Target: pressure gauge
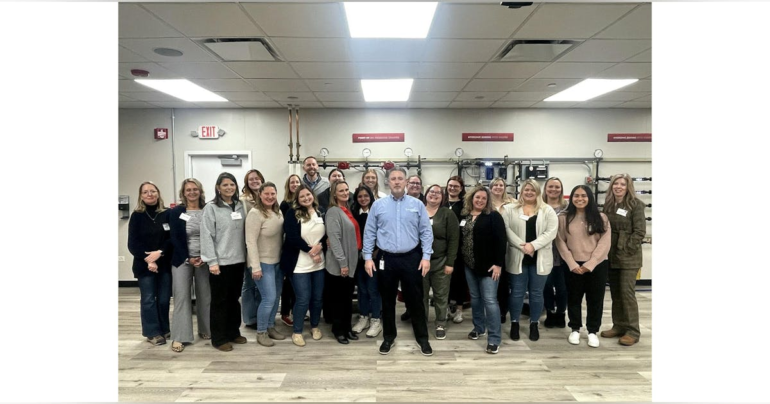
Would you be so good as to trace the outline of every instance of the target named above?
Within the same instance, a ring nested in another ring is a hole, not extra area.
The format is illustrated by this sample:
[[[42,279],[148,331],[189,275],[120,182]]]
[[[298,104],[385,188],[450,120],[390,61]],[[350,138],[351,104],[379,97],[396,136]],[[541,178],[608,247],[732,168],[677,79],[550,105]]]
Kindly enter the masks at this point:
[[[601,158],[603,155],[603,151],[600,149],[596,149],[594,152],[594,156],[597,158]]]
[[[411,157],[413,154],[413,150],[411,148],[407,147],[404,151],[404,155],[407,157]]]
[[[323,157],[327,157],[329,154],[329,150],[326,148],[321,148],[319,154]]]
[[[464,153],[463,149],[461,148],[457,148],[454,153],[457,157],[461,157]]]
[[[362,152],[363,157],[364,157],[368,158],[371,154],[371,150],[368,148],[364,148]]]

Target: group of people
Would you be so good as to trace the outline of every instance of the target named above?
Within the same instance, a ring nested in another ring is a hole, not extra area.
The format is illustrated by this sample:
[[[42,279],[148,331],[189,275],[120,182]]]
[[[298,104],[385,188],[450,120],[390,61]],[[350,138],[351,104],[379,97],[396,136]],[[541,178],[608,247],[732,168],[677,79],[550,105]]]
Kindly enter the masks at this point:
[[[396,295],[402,296],[407,310],[401,318],[410,321],[422,355],[432,355],[427,321],[431,304],[435,309],[434,338],[445,339],[449,320],[463,322],[462,306],[470,295],[473,327],[467,338],[475,340],[486,336],[486,353],[499,353],[506,313],[510,313],[510,339],[520,340],[520,321],[527,294],[530,308],[529,340],[538,341],[540,315],[545,311],[545,327],[570,327],[569,343],[579,345],[582,322],[581,304],[585,295],[588,346],[599,347],[599,336],[618,339],[621,345],[634,345],[640,338],[638,310],[634,291],[637,273],[642,265],[641,241],[646,232],[644,203],[635,197],[632,179],[626,174],[614,175],[602,210],[587,185],[575,186],[566,202],[561,179],[548,178],[542,191],[536,180],[525,180],[517,200],[508,195],[504,178],[466,190],[462,176],[451,176],[445,187],[434,183],[423,190],[421,178],[397,167],[387,172],[390,195],[379,190],[377,170],[367,169],[356,186],[348,183],[342,170],[332,169],[327,180],[319,174],[317,161],[310,156],[303,161],[304,176],[291,175],[285,180],[283,201],[278,201],[276,184],[266,181],[258,169],[247,172],[240,194],[236,177],[226,172],[218,175],[214,197],[207,202],[200,182],[192,177],[182,181],[177,207],[166,209],[158,188],[151,181],[140,184],[138,205],[130,218],[128,247],[134,258],[132,269],[140,287],[142,334],[155,346],[172,339],[171,349],[178,353],[194,341],[191,291],[194,280],[198,335],[223,352],[248,341],[240,332],[242,322],[256,330],[257,343],[268,347],[287,337],[274,327],[281,306],[280,320],[292,328],[291,340],[296,346],[305,346],[304,322],[309,319],[311,339],[324,338],[319,326],[323,314],[339,344],[348,344],[366,331],[366,337],[384,336],[378,353],[388,354],[396,341]],[[600,332],[606,280],[610,282],[613,328]],[[359,316],[353,321],[353,294],[357,287]],[[169,322],[170,295],[174,296],[173,320]]]

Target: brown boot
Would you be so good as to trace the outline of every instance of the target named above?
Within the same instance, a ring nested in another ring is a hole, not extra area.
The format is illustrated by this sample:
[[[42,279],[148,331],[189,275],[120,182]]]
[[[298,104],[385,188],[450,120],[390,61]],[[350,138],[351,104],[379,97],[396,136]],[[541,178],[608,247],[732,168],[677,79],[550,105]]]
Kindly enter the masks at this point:
[[[619,344],[622,345],[627,346],[631,346],[637,343],[640,340],[637,338],[635,338],[628,335],[623,335],[619,340]]]
[[[604,331],[601,332],[601,337],[606,338],[614,338],[622,336],[626,333],[613,327],[612,329]]]

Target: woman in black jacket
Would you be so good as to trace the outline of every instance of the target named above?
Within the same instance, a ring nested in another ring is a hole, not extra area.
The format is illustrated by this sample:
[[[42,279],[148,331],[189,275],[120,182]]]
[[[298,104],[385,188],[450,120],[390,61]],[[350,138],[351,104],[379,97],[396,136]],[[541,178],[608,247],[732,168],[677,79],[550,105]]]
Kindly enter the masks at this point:
[[[497,300],[497,293],[501,270],[504,264],[507,241],[504,221],[502,217],[493,207],[489,190],[482,186],[478,186],[466,195],[460,223],[461,231],[461,251],[467,281],[470,292],[473,324],[474,328],[468,335],[469,339],[476,340],[488,333],[486,352],[492,354],[498,353],[501,337],[500,309]]]
[[[170,258],[172,247],[170,240],[169,212],[164,205],[160,192],[156,185],[148,181],[140,185],[137,206],[130,218],[128,233],[128,248],[134,258],[132,268],[134,275],[138,280],[140,292],[140,312],[143,336],[154,345],[164,345],[169,335],[169,314],[172,280]]]
[[[170,211],[169,218],[171,242],[174,250],[171,258],[173,281],[174,311],[171,327],[171,350],[175,352],[182,352],[186,344],[192,343],[194,339],[192,319],[192,298],[191,293],[193,281],[195,277],[196,307],[198,335],[205,340],[210,339],[210,315],[211,293],[209,281],[209,267],[201,260],[200,245],[200,234],[205,198],[203,187],[197,179],[190,178],[183,180],[178,196],[182,202]]]

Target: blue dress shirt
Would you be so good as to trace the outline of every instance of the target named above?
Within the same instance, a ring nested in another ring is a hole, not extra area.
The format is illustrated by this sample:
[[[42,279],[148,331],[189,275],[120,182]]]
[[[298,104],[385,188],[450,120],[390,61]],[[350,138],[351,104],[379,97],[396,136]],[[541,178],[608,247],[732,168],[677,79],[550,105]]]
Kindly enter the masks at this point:
[[[363,256],[365,260],[371,260],[376,241],[377,248],[392,253],[403,253],[411,251],[422,241],[422,260],[429,260],[432,254],[433,234],[428,214],[424,204],[417,199],[406,194],[400,198],[396,199],[392,195],[376,200],[370,210],[364,233],[363,248]]]

